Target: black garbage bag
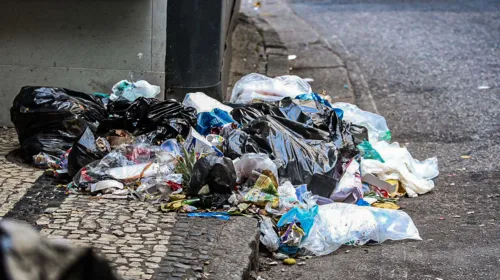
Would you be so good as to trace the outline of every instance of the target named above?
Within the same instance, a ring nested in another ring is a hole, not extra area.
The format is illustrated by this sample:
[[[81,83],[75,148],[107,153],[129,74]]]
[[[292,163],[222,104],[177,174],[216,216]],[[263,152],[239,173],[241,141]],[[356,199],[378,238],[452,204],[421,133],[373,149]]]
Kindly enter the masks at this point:
[[[14,100],[11,110],[11,120],[15,126],[19,139],[19,143],[27,156],[31,156],[43,152],[58,157],[65,153],[89,126],[95,129],[96,125],[108,115],[101,101],[97,98],[91,95],[62,88],[26,86],[22,88],[20,92]]]
[[[98,134],[100,135],[112,129],[123,129],[132,133],[136,136],[141,135],[147,135],[147,138],[154,138],[156,142],[161,142],[167,139],[177,137],[180,133],[185,139],[189,133],[191,127],[196,127],[197,119],[197,111],[193,108],[185,107],[179,102],[175,100],[167,100],[163,101],[153,98],[145,98],[141,97],[132,102],[122,117],[120,116],[104,120],[99,127]]]
[[[101,148],[97,146],[95,136],[89,128],[87,128],[78,141],[74,143],[74,144],[68,156],[68,175],[72,177],[76,175],[80,169],[86,166],[92,162],[103,158],[110,151],[110,147],[108,142],[103,138],[98,139],[102,142]]]
[[[114,115],[121,116],[125,116],[126,113],[132,102],[124,98],[120,98],[117,100],[113,101],[109,101],[107,108],[109,114]]]
[[[154,130],[158,127],[162,127],[166,128],[173,134],[170,138],[177,136],[179,134],[186,138],[188,135],[191,127],[196,127],[197,121],[197,114],[196,109],[189,107],[185,107],[179,102],[175,100],[165,100],[151,105],[145,116],[141,117],[138,125],[139,129],[145,132]]]
[[[279,102],[279,108],[288,119],[308,125],[330,133],[330,138],[338,148],[343,145],[342,125],[343,126],[342,122],[333,109],[320,102],[313,100],[304,100],[285,98]]]
[[[233,105],[234,108],[231,113],[233,119],[243,126],[259,117],[269,115],[284,118],[310,126],[330,133],[330,137],[337,147],[342,146],[342,122],[333,109],[322,103],[314,100],[304,100],[285,98],[280,101],[272,103],[257,103],[249,104],[238,107]]]
[[[309,192],[310,190],[313,195],[318,195],[322,197],[329,198],[334,190],[339,180],[340,179],[336,179],[331,176],[323,174],[317,173],[312,176],[311,180],[307,185],[307,189]]]
[[[201,195],[200,198],[200,207],[207,209],[212,208],[221,208],[225,205],[229,204],[228,200],[231,195],[232,194],[224,194],[212,193],[214,194]]]
[[[248,134],[243,131],[239,129],[235,129],[230,131],[227,135],[223,135],[224,139],[223,148],[223,152],[225,156],[231,158],[233,160],[242,156],[246,153],[258,153],[259,149],[258,145]]]
[[[308,183],[314,173],[327,173],[332,172],[337,160],[337,147],[330,140],[329,133],[285,118],[269,116],[262,116],[242,127],[242,129],[258,147],[260,152],[268,154],[272,160],[280,159],[284,164],[283,169],[279,170],[279,176],[288,178],[295,185]]]
[[[197,195],[203,186],[208,184],[211,193],[226,194],[231,194],[236,183],[236,172],[232,160],[225,157],[220,157],[212,155],[209,155],[198,160],[194,165],[189,186],[189,193],[192,195]]]
[[[259,117],[267,115],[282,117],[286,118],[287,117],[280,109],[276,103],[269,102],[267,103],[255,103],[243,105],[237,104],[227,104],[234,107],[231,113],[232,118],[237,122],[242,125],[244,125],[254,120]]]
[[[136,135],[142,134],[142,130],[138,133],[136,133],[139,129],[138,125],[140,121],[146,118],[151,106],[160,102],[160,100],[153,98],[139,98],[132,102],[119,99],[108,105],[108,109],[113,116],[101,122],[98,129],[98,135],[103,135],[113,129],[122,129],[133,133]]]

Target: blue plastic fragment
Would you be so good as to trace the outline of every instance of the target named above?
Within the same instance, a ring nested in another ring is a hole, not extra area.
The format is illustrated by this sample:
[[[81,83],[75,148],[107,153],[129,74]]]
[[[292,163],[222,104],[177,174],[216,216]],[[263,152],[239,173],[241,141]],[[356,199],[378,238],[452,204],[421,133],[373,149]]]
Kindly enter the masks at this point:
[[[198,114],[198,117],[196,129],[197,132],[204,136],[210,134],[211,129],[214,128],[222,127],[227,124],[236,123],[229,113],[220,109],[216,108],[209,112],[202,112]]]
[[[186,215],[189,217],[194,217],[211,218],[215,218],[219,219],[226,220],[226,221],[230,219],[230,217],[229,213],[225,212],[204,212],[200,213],[190,213]]]
[[[362,198],[360,198],[356,203],[356,205],[361,206],[370,206],[370,203],[369,203]]]

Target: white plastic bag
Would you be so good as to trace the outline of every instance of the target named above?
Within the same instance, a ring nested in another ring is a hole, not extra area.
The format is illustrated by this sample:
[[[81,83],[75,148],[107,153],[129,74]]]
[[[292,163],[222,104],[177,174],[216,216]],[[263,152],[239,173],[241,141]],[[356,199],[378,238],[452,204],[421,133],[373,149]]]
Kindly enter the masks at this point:
[[[387,125],[385,118],[381,116],[367,111],[363,111],[355,105],[348,103],[338,102],[331,105],[334,108],[338,108],[343,110],[343,120],[349,123],[351,123],[365,127],[368,131],[369,142],[372,143],[379,141],[385,141],[390,142],[391,137],[391,133]]]
[[[286,97],[294,98],[298,95],[312,92],[310,85],[300,77],[291,75],[280,76],[273,79],[260,74],[252,73],[241,78],[234,86],[230,102],[234,103],[243,104],[251,103],[254,101],[265,101],[267,102],[278,101]]]
[[[352,203],[356,203],[357,200],[363,196],[362,184],[360,172],[360,165],[357,160],[353,158],[348,164],[344,173],[334,190],[330,197],[331,200],[339,202]]]
[[[373,147],[384,159],[384,163],[377,160],[363,159],[361,163],[362,173],[370,173],[376,175],[382,180],[395,179],[401,181],[406,190],[409,197],[415,197],[419,194],[423,194],[431,191],[434,187],[434,182],[431,180],[439,175],[437,158],[433,157],[421,162],[413,158],[407,149],[399,146],[399,143],[395,142],[391,144],[383,141],[373,143]]]
[[[405,212],[398,210],[392,210],[341,203],[330,203],[332,204],[320,205],[318,213],[315,218],[314,224],[307,237],[300,246],[310,251],[316,255],[326,255],[331,253],[343,245],[362,245],[371,240],[381,243],[387,240],[397,240],[408,239],[421,240],[418,230],[411,219]]]
[[[232,108],[228,106],[223,104],[217,100],[201,92],[197,92],[193,93],[187,93],[183,101],[183,105],[186,107],[191,107],[196,109],[197,113],[206,112],[210,112],[216,108],[223,110],[229,113],[232,111]]]
[[[113,92],[110,96],[110,100],[113,101],[117,100],[122,97],[132,102],[139,98],[139,97],[152,98],[156,97],[161,91],[159,86],[152,85],[146,81],[143,80],[135,82],[131,82],[126,80],[122,80],[113,86],[112,91]]]
[[[260,224],[260,230],[261,232],[260,241],[270,252],[274,252],[278,250],[280,241],[279,237],[275,231],[273,227],[273,225],[272,221],[269,217],[263,216],[262,215],[262,220]]]
[[[277,180],[279,179],[276,164],[271,160],[267,154],[261,153],[255,154],[257,153],[246,153],[237,161],[234,164],[235,169],[237,178],[237,182],[242,182],[244,179],[249,178],[254,170],[260,172],[264,170],[270,170],[274,175]]]

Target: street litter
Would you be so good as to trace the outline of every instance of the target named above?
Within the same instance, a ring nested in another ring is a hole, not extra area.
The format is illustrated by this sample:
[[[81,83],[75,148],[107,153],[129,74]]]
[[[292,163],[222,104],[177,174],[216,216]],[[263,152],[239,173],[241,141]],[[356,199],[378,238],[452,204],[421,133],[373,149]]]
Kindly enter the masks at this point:
[[[187,94],[183,101],[155,99],[161,90],[145,81],[133,82],[121,81],[112,88],[110,94],[100,93],[89,95],[64,89],[41,87],[24,87],[14,101],[11,113],[24,152],[36,167],[50,169],[52,175],[67,174],[66,193],[88,194],[101,199],[125,199],[146,201],[166,212],[184,212],[189,217],[228,220],[234,215],[252,216],[260,220],[260,241],[275,259],[289,265],[304,265],[298,260],[329,254],[343,246],[352,246],[404,239],[422,240],[410,216],[400,210],[399,200],[431,192],[439,174],[437,158],[433,157],[422,161],[413,158],[407,148],[390,142],[392,136],[384,117],[361,109],[349,103],[331,103],[326,95],[313,93],[307,79],[294,76],[269,77],[251,73],[236,83],[229,102],[223,103],[199,92]]]

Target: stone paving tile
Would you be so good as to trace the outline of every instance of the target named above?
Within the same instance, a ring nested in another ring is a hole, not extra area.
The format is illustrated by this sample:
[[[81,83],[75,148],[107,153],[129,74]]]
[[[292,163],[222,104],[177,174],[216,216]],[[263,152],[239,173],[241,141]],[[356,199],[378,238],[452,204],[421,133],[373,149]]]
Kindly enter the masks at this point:
[[[152,278],[162,259],[167,253],[172,228],[176,222],[175,213],[163,213],[156,207],[147,202],[140,202],[124,200],[97,199],[83,195],[71,195],[58,207],[45,212],[51,213],[41,215],[36,224],[43,227],[41,233],[51,239],[65,239],[78,246],[91,246],[108,260],[119,276],[125,279],[148,279]]]
[[[205,271],[206,264],[207,266],[213,257],[212,252],[214,251],[218,236],[223,229],[224,225],[230,222],[213,219],[190,218],[183,214],[179,214],[170,238],[167,256],[162,261],[154,279],[207,279],[212,271]]]
[[[34,182],[42,175],[43,171],[31,167],[18,165],[10,162],[4,156],[18,147],[17,135],[14,129],[8,129],[0,128],[0,221],[5,216],[26,193],[31,187]]]
[[[17,134],[15,129],[13,128],[0,128],[0,156],[4,156],[11,151],[15,149],[19,148],[19,144]]]
[[[4,217],[5,218],[24,221],[32,225],[36,225],[36,222],[41,214],[52,209],[58,208],[67,197],[64,188],[58,188],[56,187],[58,183],[54,178],[43,175],[36,180],[36,182],[29,187],[23,197],[17,201],[14,205]]]

